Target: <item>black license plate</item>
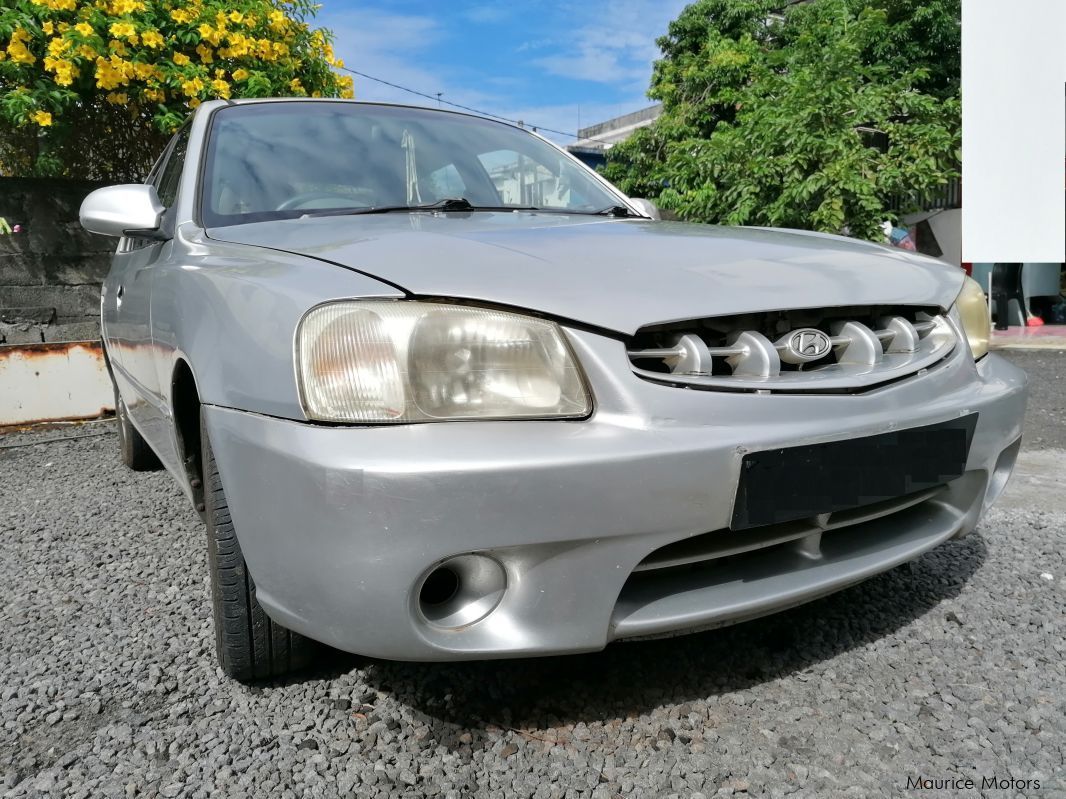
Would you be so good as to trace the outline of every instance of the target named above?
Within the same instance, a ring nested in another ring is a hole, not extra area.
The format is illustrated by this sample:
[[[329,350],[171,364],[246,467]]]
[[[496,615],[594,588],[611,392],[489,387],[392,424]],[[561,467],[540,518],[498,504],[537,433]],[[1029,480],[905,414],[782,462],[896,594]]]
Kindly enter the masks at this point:
[[[748,453],[743,458],[738,488],[734,504],[731,529],[738,530],[790,521],[862,506],[928,489],[957,478],[963,474],[977,420],[976,413],[947,422],[854,439]]]

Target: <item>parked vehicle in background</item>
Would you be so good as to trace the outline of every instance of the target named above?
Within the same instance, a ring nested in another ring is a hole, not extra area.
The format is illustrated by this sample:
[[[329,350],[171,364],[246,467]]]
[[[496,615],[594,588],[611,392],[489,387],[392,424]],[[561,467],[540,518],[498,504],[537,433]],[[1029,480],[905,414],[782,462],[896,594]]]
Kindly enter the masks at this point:
[[[339,101],[205,102],[174,139],[144,185],[103,188],[86,199],[80,215],[87,230],[121,237],[101,302],[104,344],[115,384],[124,461],[133,468],[166,465],[206,521],[218,654],[224,671],[242,680],[276,676],[306,662],[312,641],[377,657],[423,661],[596,651],[614,640],[711,627],[787,608],[855,583],[971,531],[1007,482],[1019,447],[1026,392],[1025,374],[988,351],[988,313],[983,293],[960,269],[916,254],[824,234],[661,222],[562,150],[528,131],[490,120],[442,111]]]

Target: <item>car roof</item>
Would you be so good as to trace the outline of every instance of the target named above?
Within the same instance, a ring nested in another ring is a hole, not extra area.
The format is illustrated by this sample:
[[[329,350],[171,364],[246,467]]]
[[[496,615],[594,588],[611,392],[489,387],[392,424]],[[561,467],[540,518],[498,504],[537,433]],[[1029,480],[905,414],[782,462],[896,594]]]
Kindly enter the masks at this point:
[[[321,98],[294,96],[290,97],[241,98],[211,101],[203,104],[209,112],[224,107],[236,105],[265,104],[303,102],[348,104],[371,107],[404,108],[432,113],[466,117],[498,123],[535,135],[541,136],[535,129],[493,116],[459,110],[446,109],[412,104],[339,98]]]

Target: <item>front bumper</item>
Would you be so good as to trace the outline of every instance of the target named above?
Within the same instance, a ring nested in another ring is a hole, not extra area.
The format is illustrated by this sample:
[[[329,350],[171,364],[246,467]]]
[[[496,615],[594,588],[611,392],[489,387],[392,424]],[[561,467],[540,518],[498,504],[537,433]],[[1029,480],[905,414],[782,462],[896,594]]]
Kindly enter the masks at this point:
[[[472,422],[353,428],[325,427],[208,406],[206,420],[240,542],[264,609],[282,625],[341,649],[390,659],[435,660],[595,651],[615,639],[715,626],[799,604],[886,570],[975,527],[982,512],[1004,487],[1017,451],[1026,396],[1025,374],[993,354],[976,365],[960,350],[926,374],[858,395],[762,395],[693,391],[649,383],[631,374],[622,343],[569,329],[596,396],[597,410],[589,421]],[[713,562],[713,567],[648,569],[646,558],[657,550],[690,538],[727,555],[735,534],[728,530],[740,462],[746,451],[842,439],[934,423],[976,412],[979,416],[965,475],[925,502],[825,535],[817,552],[799,542],[760,549],[754,555]],[[479,622],[445,629],[428,621],[419,610],[418,590],[426,574],[444,559],[473,552],[486,554],[503,567],[507,587],[494,610]]]

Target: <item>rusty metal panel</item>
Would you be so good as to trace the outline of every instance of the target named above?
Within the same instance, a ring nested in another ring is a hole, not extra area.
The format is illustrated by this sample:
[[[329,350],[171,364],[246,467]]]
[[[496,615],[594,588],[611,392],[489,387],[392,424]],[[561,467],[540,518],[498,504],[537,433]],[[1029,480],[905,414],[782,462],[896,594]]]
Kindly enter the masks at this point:
[[[0,426],[14,425],[48,421],[94,418],[113,410],[113,394],[99,342],[65,342],[7,346],[0,346]]]

